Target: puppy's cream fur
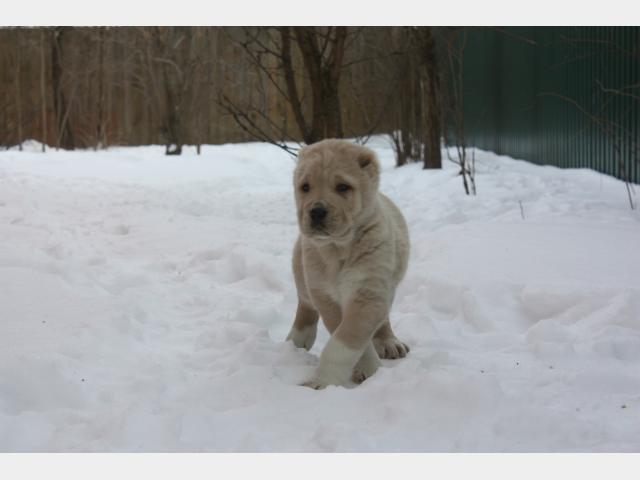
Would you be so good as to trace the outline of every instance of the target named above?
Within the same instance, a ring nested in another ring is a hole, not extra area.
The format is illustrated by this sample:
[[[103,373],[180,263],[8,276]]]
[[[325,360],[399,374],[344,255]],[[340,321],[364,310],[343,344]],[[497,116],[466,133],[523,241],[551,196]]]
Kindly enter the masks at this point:
[[[294,173],[294,188],[300,234],[293,251],[293,270],[299,301],[294,323],[288,337],[296,346],[310,349],[315,341],[319,316],[332,335],[321,355],[319,364],[313,376],[304,385],[319,389],[331,384],[343,385],[351,381],[358,383],[375,373],[379,365],[378,356],[385,358],[403,358],[410,349],[395,337],[389,322],[389,314],[396,288],[406,271],[409,251],[408,229],[402,214],[389,198],[378,192],[380,168],[374,152],[369,149],[346,141],[330,139],[306,147],[300,151],[298,163]],[[322,207],[327,214],[320,224],[312,222],[311,209]]]

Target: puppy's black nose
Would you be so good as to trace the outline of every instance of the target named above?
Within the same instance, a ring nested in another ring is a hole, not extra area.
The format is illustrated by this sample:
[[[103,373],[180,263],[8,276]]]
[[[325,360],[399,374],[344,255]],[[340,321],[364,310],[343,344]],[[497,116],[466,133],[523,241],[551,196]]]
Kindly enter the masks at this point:
[[[311,220],[312,224],[317,224],[321,223],[323,219],[327,216],[327,212],[328,213],[326,208],[322,206],[318,206],[313,208],[312,208],[309,213]]]

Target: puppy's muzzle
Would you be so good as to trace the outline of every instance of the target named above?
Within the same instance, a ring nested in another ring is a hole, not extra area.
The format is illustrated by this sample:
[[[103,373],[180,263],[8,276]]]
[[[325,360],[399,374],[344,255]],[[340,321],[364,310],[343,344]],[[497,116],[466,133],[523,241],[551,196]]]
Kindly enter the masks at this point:
[[[328,212],[325,206],[319,205],[315,205],[309,212],[310,219],[312,227],[318,227],[322,226],[326,217]]]

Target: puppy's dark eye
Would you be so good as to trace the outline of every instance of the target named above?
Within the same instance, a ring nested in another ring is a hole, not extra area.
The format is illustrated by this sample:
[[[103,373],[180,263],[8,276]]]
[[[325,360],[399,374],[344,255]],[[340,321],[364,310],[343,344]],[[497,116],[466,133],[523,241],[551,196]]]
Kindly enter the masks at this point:
[[[309,192],[310,188],[310,187],[308,183],[304,183],[301,187],[301,190],[304,192]]]
[[[339,183],[336,187],[336,191],[339,193],[344,193],[350,190],[351,190],[352,187],[348,185],[343,183]]]

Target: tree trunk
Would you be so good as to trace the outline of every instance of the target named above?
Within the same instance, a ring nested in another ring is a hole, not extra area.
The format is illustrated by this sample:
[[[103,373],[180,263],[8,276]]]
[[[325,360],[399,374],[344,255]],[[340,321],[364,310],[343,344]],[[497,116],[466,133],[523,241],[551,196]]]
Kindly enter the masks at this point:
[[[407,164],[407,155],[403,145],[402,136],[402,131],[398,130],[391,133],[391,138],[394,145],[394,149],[396,156],[396,167],[403,166]]]
[[[320,108],[322,135],[323,138],[342,138],[344,134],[342,126],[340,99],[338,89],[338,85],[334,83],[329,74],[324,74],[327,78],[322,82],[321,91],[321,103]]]
[[[105,27],[99,27],[99,33],[98,40],[99,44],[98,59],[98,84],[97,107],[96,140],[95,148],[104,148],[106,145],[106,131],[104,115],[105,110],[104,106],[105,102],[104,87],[104,79],[105,75],[104,62],[104,54],[105,34],[104,36]]]
[[[311,130],[306,123],[304,116],[296,83],[291,50],[291,41],[292,35],[291,28],[287,27],[281,27],[279,31],[281,43],[280,44],[281,49],[280,54],[282,62],[282,67],[287,90],[288,102],[293,112],[297,124],[303,139],[307,144],[314,143],[315,140]]]
[[[166,155],[181,155],[182,151],[183,141],[181,129],[180,108],[180,99],[175,96],[170,83],[171,79],[166,66],[163,67],[164,75],[164,81],[166,104],[166,122],[164,128],[166,135]]]
[[[312,123],[310,131],[305,139],[307,144],[316,142],[324,138],[340,138],[344,136],[342,125],[339,91],[339,85],[344,55],[346,35],[346,27],[337,27],[334,36],[331,40],[331,49],[326,61],[319,46],[317,33],[313,27],[296,27],[295,33],[298,45],[302,54],[306,72],[310,80],[312,91]]]
[[[47,114],[45,72],[46,65],[45,58],[45,28],[41,28],[40,63],[40,73],[41,103],[42,125],[42,152],[45,152],[45,146],[47,143]]]
[[[22,131],[22,122],[21,77],[21,59],[20,32],[16,29],[16,65],[15,80],[16,96],[17,118],[18,142],[19,151],[22,151],[22,144],[23,140]]]
[[[431,27],[422,27],[420,54],[424,73],[423,82],[424,120],[424,155],[423,160],[425,169],[438,169],[442,168],[441,150],[441,128],[440,107],[439,103],[440,95],[440,91],[439,72],[435,45],[435,41]]]
[[[57,134],[56,147],[71,150],[75,149],[75,144],[73,135],[67,113],[68,107],[64,94],[62,86],[62,43],[63,37],[66,31],[66,27],[54,27],[53,32],[53,38],[51,54],[52,64],[52,82],[54,105],[54,112],[56,120]]]

